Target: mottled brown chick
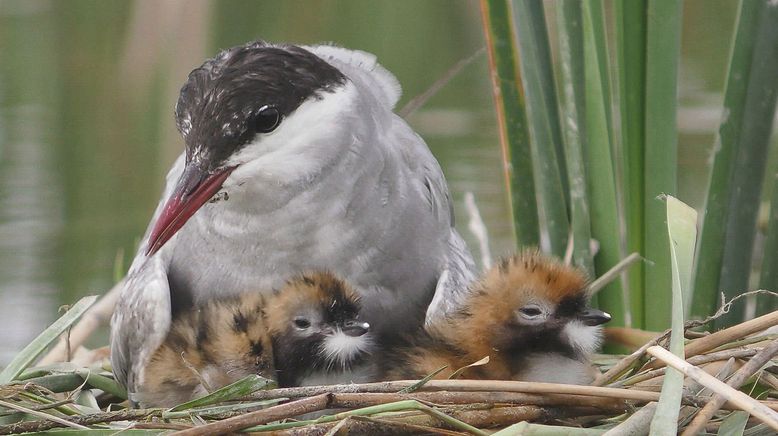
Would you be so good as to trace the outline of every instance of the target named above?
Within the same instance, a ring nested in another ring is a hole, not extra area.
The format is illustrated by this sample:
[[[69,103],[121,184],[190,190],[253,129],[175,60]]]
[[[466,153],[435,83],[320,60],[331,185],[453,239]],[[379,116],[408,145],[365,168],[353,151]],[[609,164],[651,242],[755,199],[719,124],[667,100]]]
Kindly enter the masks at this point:
[[[589,356],[600,344],[600,325],[611,319],[607,313],[588,307],[588,283],[584,272],[532,250],[505,259],[485,273],[481,279],[472,285],[470,296],[461,310],[426,328],[423,332],[407,340],[407,344],[388,348],[380,360],[381,374],[388,379],[411,379],[423,377],[442,367],[447,366],[436,378],[447,378],[456,370],[489,356],[489,364],[469,368],[462,373],[463,378],[537,381],[583,384],[591,381],[592,373]]]
[[[247,293],[233,297],[211,301],[189,312],[182,313],[173,320],[170,331],[164,343],[156,350],[145,369],[141,387],[133,400],[145,407],[170,407],[207,394],[209,390],[217,389],[252,374],[256,374],[271,379],[275,377],[271,339],[266,327],[264,317],[264,300],[261,293]]]
[[[359,295],[353,288],[330,273],[316,272],[293,278],[284,287],[267,298],[267,327],[272,338],[278,382],[281,387],[371,381],[374,374],[369,358],[374,346],[369,324],[359,320]]]

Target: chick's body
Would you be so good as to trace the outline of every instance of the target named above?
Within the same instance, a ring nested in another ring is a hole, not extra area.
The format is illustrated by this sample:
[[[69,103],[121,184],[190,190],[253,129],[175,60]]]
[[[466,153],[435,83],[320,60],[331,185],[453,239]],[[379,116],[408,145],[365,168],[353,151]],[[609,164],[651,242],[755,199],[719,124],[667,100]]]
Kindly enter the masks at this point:
[[[388,379],[402,379],[423,377],[446,365],[448,367],[436,377],[445,379],[457,370],[489,356],[489,363],[469,368],[461,374],[465,378],[537,381],[582,384],[590,382],[593,373],[588,356],[600,345],[600,325],[611,318],[608,314],[588,307],[588,284],[586,276],[579,270],[531,250],[506,259],[489,270],[471,289],[470,295],[461,310],[427,327],[403,346],[389,348],[381,362],[382,374]]]
[[[280,387],[372,381],[375,374],[369,357],[373,349],[373,341],[368,324],[359,320],[359,293],[347,284],[328,272],[317,272],[300,276],[288,281],[286,285],[267,299],[267,326],[272,339],[278,380]]]
[[[145,371],[147,375],[141,388],[133,399],[145,407],[170,407],[203,396],[211,390],[220,388],[252,374],[256,374],[268,378],[275,378],[271,338],[265,324],[263,311],[264,301],[260,293],[247,293],[211,301],[189,312],[183,313],[173,320],[170,331],[164,342],[153,354]]]

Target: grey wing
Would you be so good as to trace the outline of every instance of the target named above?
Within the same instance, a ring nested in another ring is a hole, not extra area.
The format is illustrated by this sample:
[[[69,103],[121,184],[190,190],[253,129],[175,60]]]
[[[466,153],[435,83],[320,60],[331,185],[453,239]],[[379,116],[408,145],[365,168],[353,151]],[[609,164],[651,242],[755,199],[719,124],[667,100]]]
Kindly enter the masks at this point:
[[[446,265],[438,280],[433,298],[426,312],[425,325],[429,325],[440,319],[446,315],[462,307],[468,294],[470,284],[475,278],[475,266],[472,256],[463,240],[456,230],[452,227],[448,247]]]
[[[422,166],[421,181],[426,189],[425,193],[431,209],[442,228],[443,235],[446,242],[441,265],[441,272],[438,278],[433,298],[427,309],[425,325],[448,313],[461,307],[467,295],[469,286],[475,277],[475,264],[471,254],[465,242],[454,228],[455,221],[452,203],[447,184],[441,168],[422,139],[418,135],[413,147],[409,148],[406,158],[410,164],[417,163]]]
[[[119,382],[127,388],[129,392],[134,392],[146,360],[165,338],[169,327],[171,312],[169,286],[163,253],[159,253],[151,258],[144,256],[150,233],[184,168],[185,156],[183,152],[176,160],[166,177],[165,189],[147,228],[136,255],[125,279],[111,322],[111,361],[114,374]]]
[[[151,355],[165,339],[171,322],[171,308],[169,287],[164,257],[157,255],[149,258],[127,276],[111,321],[111,360],[113,372],[119,382],[126,387],[131,397],[143,379],[143,369]]]
[[[426,172],[425,184],[428,184],[431,204],[436,205],[433,209],[440,222],[447,224],[447,240],[442,271],[437,283],[434,296],[427,311],[426,321],[456,309],[463,303],[469,285],[474,279],[475,264],[471,254],[466,244],[454,227],[455,221],[453,206],[446,182],[436,160],[434,170]]]

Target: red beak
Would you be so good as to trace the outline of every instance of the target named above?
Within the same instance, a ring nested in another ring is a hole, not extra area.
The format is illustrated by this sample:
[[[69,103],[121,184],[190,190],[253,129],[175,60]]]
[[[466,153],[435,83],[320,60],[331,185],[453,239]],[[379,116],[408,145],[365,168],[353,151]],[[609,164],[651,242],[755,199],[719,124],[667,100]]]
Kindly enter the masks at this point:
[[[231,174],[235,167],[230,167],[209,172],[194,165],[187,165],[178,182],[176,187],[164,207],[150,235],[145,255],[150,256],[157,252],[187,221],[191,216],[218,192],[226,178]]]

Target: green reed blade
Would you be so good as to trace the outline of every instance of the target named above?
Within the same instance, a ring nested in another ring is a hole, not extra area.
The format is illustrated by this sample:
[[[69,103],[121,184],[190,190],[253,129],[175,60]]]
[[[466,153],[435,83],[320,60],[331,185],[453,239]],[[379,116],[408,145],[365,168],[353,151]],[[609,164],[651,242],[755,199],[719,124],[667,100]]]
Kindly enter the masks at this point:
[[[535,183],[542,229],[548,234],[550,243],[550,253],[561,257],[565,252],[569,235],[569,222],[567,212],[567,182],[556,98],[556,92],[543,4],[541,0],[513,0],[513,15],[518,35],[520,64],[527,107],[531,141]]]
[[[481,0],[480,4],[489,60],[503,159],[503,163],[511,206],[513,226],[518,246],[537,246],[540,242],[538,213],[536,200],[528,127],[524,104],[524,97],[519,86],[521,79],[516,38],[516,30],[510,17],[508,0]]]
[[[623,160],[626,233],[627,237],[626,243],[628,252],[644,253],[644,230],[643,226],[644,212],[644,146],[646,39],[646,14],[647,0],[617,0],[614,4],[616,39],[616,53],[619,90],[619,105],[621,122],[621,143]],[[644,266],[642,262],[633,266],[628,273],[631,316],[631,327],[644,328]]]
[[[583,3],[583,29],[585,80],[586,145],[585,156],[592,228],[592,236],[599,241],[600,247],[599,253],[595,257],[595,264],[598,275],[603,273],[615,265],[624,257],[621,248],[619,233],[618,207],[610,131],[610,101],[607,71],[607,55],[605,39],[604,14],[600,0],[588,0]],[[612,325],[624,325],[629,312],[625,304],[621,281],[612,281],[598,296],[598,305],[613,315]]]
[[[773,187],[767,231],[763,250],[764,256],[761,268],[761,273],[759,285],[759,289],[771,289],[778,290],[778,173],[773,176]],[[757,296],[757,314],[761,315],[778,309],[778,299],[770,296]]]
[[[764,7],[763,1],[741,1],[737,22],[737,28],[731,52],[724,106],[724,113],[714,149],[713,163],[702,221],[699,251],[695,267],[694,294],[691,315],[701,317],[709,315],[715,311],[719,297],[719,281],[723,263],[729,200],[733,193],[732,181],[738,149],[743,143],[741,136],[747,102],[749,79],[756,42],[759,31],[756,25]]]
[[[562,105],[561,124],[564,136],[565,155],[570,194],[570,216],[573,244],[572,260],[574,264],[585,269],[593,278],[594,274],[593,258],[590,247],[591,225],[584,156],[586,135],[583,30],[581,4],[579,0],[563,0],[557,6],[557,28],[559,37],[560,99]]]
[[[761,196],[770,138],[778,93],[778,5],[771,1],[751,1],[764,4],[756,21],[750,24],[758,29],[755,42],[739,137],[741,146],[737,147],[737,155],[730,187],[731,193],[727,203],[729,217],[726,226],[726,237],[719,287],[729,299],[748,289],[753,256],[753,251],[757,230],[756,225]],[[739,302],[730,312],[716,321],[716,326],[722,327],[742,321],[744,302]]]
[[[646,329],[658,331],[666,329],[671,323],[671,271],[668,253],[669,249],[667,238],[657,237],[666,232],[665,209],[657,197],[663,194],[675,195],[677,188],[677,130],[676,123],[678,62],[679,64],[682,9],[680,0],[652,0],[648,2],[647,17],[645,133],[644,190],[644,255],[648,261],[645,270],[644,316]]]
[[[78,320],[83,313],[97,300],[98,296],[89,296],[82,298],[75,304],[63,315],[47,328],[20,352],[16,356],[4,369],[0,374],[0,384],[8,383],[13,380],[20,374],[50,345],[58,340],[59,336]]]
[[[671,196],[666,196],[666,221],[665,232],[668,236],[669,257],[672,277],[672,309],[671,331],[669,351],[684,360],[684,301],[689,297],[693,262],[697,232],[697,211]],[[651,423],[650,430],[651,435],[661,435],[676,434],[683,390],[684,375],[679,371],[669,367],[665,375],[657,408]]]

